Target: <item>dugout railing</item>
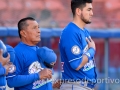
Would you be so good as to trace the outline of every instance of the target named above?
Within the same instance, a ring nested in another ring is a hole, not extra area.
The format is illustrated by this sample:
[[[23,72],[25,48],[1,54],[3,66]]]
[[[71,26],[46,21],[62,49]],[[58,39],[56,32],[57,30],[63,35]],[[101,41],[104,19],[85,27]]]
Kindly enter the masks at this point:
[[[109,57],[109,39],[114,38],[120,38],[120,29],[89,29],[90,33],[93,39],[94,38],[100,38],[104,39],[104,55],[105,53],[104,58],[104,64],[105,76],[103,77],[108,78],[108,71],[109,65],[108,67]],[[5,43],[6,41],[6,37],[11,37],[9,36],[14,37],[18,37],[18,35],[17,28],[15,27],[0,27],[0,38],[1,36]],[[60,37],[62,29],[58,28],[50,29],[44,28],[40,28],[41,32],[41,37],[44,38],[59,37]],[[105,90],[109,90],[109,86],[108,83],[105,83]]]

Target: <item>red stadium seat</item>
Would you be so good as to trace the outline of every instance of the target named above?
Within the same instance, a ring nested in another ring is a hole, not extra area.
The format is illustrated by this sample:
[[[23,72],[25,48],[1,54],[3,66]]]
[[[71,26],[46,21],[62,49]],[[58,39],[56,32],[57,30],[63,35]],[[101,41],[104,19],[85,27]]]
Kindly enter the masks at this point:
[[[69,11],[63,10],[61,11],[57,12],[59,11],[54,11],[52,12],[52,16],[55,20],[59,21],[64,20],[65,22],[66,19],[70,19],[70,17],[71,13],[67,12]]]
[[[117,20],[119,20],[120,22],[120,12],[118,12],[120,11],[116,12],[116,16],[115,16]]]
[[[105,4],[106,10],[107,12],[117,10],[115,9],[120,9],[120,0],[104,0],[106,1]]]
[[[105,22],[103,22],[102,18],[98,17],[93,17],[92,19],[92,23],[91,24],[87,24],[87,27],[90,28],[95,28],[93,29],[98,28],[106,28],[107,26]]]
[[[1,15],[1,19],[3,19],[5,21],[10,19],[12,14],[12,12],[11,12],[7,10],[7,11],[2,13]]]
[[[25,9],[28,10],[39,10],[44,9],[44,4],[43,0],[25,0]]]
[[[7,2],[4,0],[0,0],[0,10],[3,10],[7,8]]]
[[[62,28],[66,26],[72,19],[71,17],[71,13],[67,12],[69,11],[64,10],[60,11],[59,12],[57,11],[52,11],[52,18],[57,22],[59,27]]]
[[[45,0],[45,3],[46,9],[51,10],[64,10],[64,6],[62,4],[60,0]]]
[[[23,4],[22,0],[8,0],[8,8],[11,10],[23,10]]]

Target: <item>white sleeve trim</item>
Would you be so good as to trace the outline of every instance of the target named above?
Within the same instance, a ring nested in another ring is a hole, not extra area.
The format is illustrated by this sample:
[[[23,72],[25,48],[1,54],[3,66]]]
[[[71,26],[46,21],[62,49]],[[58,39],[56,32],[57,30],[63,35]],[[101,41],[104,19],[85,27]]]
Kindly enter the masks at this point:
[[[5,78],[10,78],[15,76],[17,75],[11,75],[13,76],[8,76]]]
[[[81,57],[70,60],[69,62],[71,62],[79,59],[83,57],[81,55]]]

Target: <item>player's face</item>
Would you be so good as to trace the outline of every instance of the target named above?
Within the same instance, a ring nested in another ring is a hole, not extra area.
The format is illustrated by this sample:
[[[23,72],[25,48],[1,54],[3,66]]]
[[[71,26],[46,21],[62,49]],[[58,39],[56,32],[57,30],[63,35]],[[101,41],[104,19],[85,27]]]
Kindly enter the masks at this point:
[[[27,22],[28,26],[27,27],[25,31],[24,29],[25,35],[26,36],[24,36],[28,44],[32,45],[36,45],[41,39],[40,38],[40,33],[39,26],[37,22],[32,20],[28,20]]]
[[[86,3],[86,5],[81,12],[81,17],[80,17],[83,22],[87,24],[91,23],[91,19],[93,15],[92,6],[92,4],[90,3]]]

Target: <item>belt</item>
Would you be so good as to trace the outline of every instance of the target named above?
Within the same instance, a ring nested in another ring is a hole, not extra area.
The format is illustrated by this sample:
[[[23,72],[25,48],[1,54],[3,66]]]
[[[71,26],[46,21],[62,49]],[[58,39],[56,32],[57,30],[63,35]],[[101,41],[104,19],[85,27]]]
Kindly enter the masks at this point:
[[[93,83],[89,81],[83,80],[85,81],[79,80],[61,80],[62,83],[66,83],[75,84],[82,86],[91,88],[92,90],[95,86],[95,83]]]
[[[95,86],[96,85],[86,81],[83,82],[84,81],[80,82],[80,85],[83,86],[88,87],[92,89],[95,87]]]

